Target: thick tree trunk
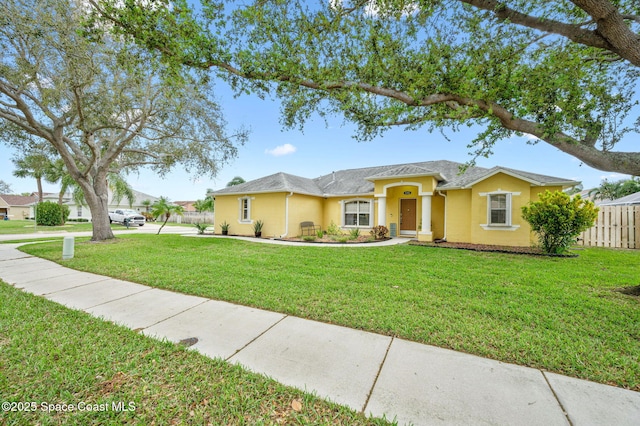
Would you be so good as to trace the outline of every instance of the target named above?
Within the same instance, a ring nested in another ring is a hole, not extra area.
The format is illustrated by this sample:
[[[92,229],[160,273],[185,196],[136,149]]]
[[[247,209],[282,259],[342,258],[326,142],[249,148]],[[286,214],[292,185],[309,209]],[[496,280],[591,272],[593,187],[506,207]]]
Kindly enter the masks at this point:
[[[91,212],[93,229],[93,233],[91,241],[95,242],[113,239],[114,235],[110,226],[108,211],[108,189],[106,180],[103,182],[96,182],[92,185],[86,183],[80,184],[84,192],[85,198]]]

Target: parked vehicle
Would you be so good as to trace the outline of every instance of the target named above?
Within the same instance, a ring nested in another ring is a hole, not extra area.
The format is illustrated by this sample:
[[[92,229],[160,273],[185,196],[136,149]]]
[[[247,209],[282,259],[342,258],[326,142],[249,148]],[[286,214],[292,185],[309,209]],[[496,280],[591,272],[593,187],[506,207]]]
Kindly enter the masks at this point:
[[[124,209],[118,209],[109,212],[110,223],[114,222],[124,224],[122,225],[127,225],[127,221],[129,226],[133,225],[142,226],[144,225],[146,221],[144,216],[134,210]]]

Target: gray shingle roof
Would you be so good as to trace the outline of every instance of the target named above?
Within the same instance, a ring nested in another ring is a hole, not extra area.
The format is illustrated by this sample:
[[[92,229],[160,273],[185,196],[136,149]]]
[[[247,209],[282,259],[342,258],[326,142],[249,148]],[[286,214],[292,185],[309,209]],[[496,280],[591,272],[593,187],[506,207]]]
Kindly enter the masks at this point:
[[[640,205],[640,192],[636,192],[636,193],[625,196],[614,200],[603,202],[599,205],[605,206],[612,205]]]
[[[310,179],[280,172],[275,174],[264,177],[241,184],[228,187],[213,192],[214,195],[237,194],[276,192],[292,192],[305,194],[323,196],[322,190]]]
[[[333,172],[314,179],[310,179],[284,173],[278,173],[234,186],[221,189],[212,193],[216,195],[242,194],[272,192],[292,192],[319,196],[372,194],[374,190],[373,180],[377,179],[399,177],[434,176],[439,182],[437,188],[442,190],[464,188],[495,174],[501,172],[507,173],[529,181],[536,185],[571,185],[579,183],[574,181],[501,167],[496,167],[489,169],[478,167],[469,167],[462,173],[463,164],[446,160],[422,162],[342,170]]]

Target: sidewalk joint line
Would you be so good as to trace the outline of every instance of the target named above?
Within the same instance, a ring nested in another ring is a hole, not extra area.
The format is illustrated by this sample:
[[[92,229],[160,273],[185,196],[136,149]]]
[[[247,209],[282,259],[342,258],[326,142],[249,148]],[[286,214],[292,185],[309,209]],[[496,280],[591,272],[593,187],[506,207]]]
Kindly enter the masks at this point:
[[[544,371],[540,370],[547,384],[553,395],[560,407],[566,419],[570,426],[574,426],[571,420],[567,411],[561,402],[559,398],[548,379]]]
[[[87,310],[99,306],[119,300],[125,299],[125,298],[145,292],[153,289],[154,288],[150,287],[149,288],[133,293],[120,297],[113,299],[94,305],[88,307],[83,309],[83,311],[87,312]]]
[[[201,305],[210,301],[210,299],[207,299],[197,304],[183,310],[161,320],[148,326],[138,329],[136,330],[145,330],[158,324],[168,320],[177,316],[181,314],[197,307]],[[180,293],[175,293],[178,294],[182,294]],[[174,293],[176,292],[171,292]]]
[[[105,281],[109,279],[109,277],[103,276],[99,276],[103,279],[82,284],[75,285],[75,286],[62,289],[46,293],[41,294],[41,296],[45,296],[54,294],[62,292],[68,290],[76,289],[82,287],[98,283]],[[54,277],[52,278],[56,278],[58,277]],[[51,278],[46,278],[49,279]]]
[[[387,348],[384,356],[381,362],[377,373],[362,409],[361,413],[365,414],[366,407],[367,407],[376,385],[385,363],[392,344],[394,342],[395,336],[391,336],[391,339]]]
[[[258,339],[269,331],[285,319],[289,317],[289,315],[284,315],[281,319],[277,321],[270,326],[247,343],[242,347],[241,348],[236,350],[233,354],[226,358],[225,359],[227,362],[233,357],[243,350]]]

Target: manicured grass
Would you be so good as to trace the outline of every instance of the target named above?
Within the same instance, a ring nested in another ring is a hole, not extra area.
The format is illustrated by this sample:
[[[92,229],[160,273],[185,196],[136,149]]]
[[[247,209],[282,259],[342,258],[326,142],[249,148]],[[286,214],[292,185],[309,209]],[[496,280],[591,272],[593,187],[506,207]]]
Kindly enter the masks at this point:
[[[156,424],[161,425],[184,424],[202,425],[213,424],[329,424],[388,424],[380,419],[367,419],[362,415],[254,374],[220,360],[213,360],[173,344],[152,339],[116,325],[93,318],[82,312],[70,310],[50,301],[24,293],[0,281],[0,390],[1,403],[15,403],[16,412],[0,410],[0,425],[53,424],[85,425]],[[26,412],[21,403],[34,402],[35,411]],[[74,404],[75,411],[66,411],[62,404]],[[302,403],[299,411],[293,410],[293,400]],[[130,411],[121,411],[122,405]]]
[[[130,235],[105,244],[77,243],[75,258],[61,263],[70,267],[173,290],[376,332],[595,381],[640,390],[640,305],[638,298],[621,294],[613,289],[640,285],[640,251],[595,249],[579,250],[579,258],[553,258],[478,252],[404,245],[368,248],[280,246],[217,238],[190,238],[168,235]],[[61,258],[60,243],[35,245],[23,249],[29,253],[56,260]]]
[[[30,220],[11,220],[5,221],[3,219],[0,223],[0,234],[27,234],[37,232],[71,232],[92,231],[92,224],[87,222],[68,222],[62,226],[38,226],[34,228],[34,221]]]

